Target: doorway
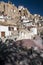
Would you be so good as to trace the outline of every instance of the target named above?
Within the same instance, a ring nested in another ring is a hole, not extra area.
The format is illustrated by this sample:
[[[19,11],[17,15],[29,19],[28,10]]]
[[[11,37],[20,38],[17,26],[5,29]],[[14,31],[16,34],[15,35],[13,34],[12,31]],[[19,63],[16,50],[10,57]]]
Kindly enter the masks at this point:
[[[1,37],[5,37],[5,32],[1,32]]]

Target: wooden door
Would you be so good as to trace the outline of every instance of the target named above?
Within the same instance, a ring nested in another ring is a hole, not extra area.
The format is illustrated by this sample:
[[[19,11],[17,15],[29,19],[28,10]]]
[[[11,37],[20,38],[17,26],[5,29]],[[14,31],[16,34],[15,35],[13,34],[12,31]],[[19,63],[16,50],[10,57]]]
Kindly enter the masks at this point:
[[[1,32],[1,37],[5,37],[5,32]]]

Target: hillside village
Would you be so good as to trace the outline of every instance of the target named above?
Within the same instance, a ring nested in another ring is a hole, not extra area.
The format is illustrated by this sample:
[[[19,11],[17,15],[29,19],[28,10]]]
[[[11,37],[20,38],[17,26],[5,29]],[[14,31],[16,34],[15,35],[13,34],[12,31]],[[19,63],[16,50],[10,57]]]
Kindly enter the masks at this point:
[[[29,10],[23,6],[19,6],[17,7],[13,4],[10,2],[7,3],[2,1],[0,3],[0,65],[43,65],[43,16],[42,16],[38,14],[31,14]]]
[[[17,7],[13,4],[9,2],[8,3],[2,2],[0,2],[0,38],[12,38],[16,40],[27,39],[33,39],[37,36],[41,36],[39,37],[43,38],[43,16],[41,16],[38,14],[34,14],[34,15],[30,13],[28,9],[23,6],[19,6]]]

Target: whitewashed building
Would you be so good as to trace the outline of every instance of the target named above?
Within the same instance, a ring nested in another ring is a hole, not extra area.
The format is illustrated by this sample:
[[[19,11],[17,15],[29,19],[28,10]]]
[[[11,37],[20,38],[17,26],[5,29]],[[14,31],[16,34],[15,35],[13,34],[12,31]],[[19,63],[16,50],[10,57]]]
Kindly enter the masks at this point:
[[[17,40],[26,39],[32,39],[33,33],[32,32],[27,30],[28,29],[22,29],[21,31],[20,29],[19,35],[17,39]]]
[[[4,37],[11,36],[12,35],[12,31],[16,31],[18,29],[14,26],[6,26],[0,25],[0,37]],[[13,32],[13,34],[14,34],[14,33]]]
[[[37,28],[35,27],[31,28],[30,31],[34,34],[32,35],[37,35]]]
[[[11,34],[8,29],[8,26],[0,26],[0,37],[10,36],[8,35]]]
[[[7,16],[0,15],[0,37],[5,37],[10,36],[14,34],[14,33],[12,32],[17,31],[17,27],[15,22],[11,20],[12,19]]]

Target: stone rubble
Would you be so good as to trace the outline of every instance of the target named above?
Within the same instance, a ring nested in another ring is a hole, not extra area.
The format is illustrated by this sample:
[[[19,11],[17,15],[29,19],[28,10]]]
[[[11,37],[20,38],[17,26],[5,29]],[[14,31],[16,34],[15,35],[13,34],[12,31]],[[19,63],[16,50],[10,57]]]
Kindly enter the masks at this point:
[[[43,50],[40,49],[40,50],[37,48],[37,50],[36,49],[34,49],[34,47],[32,47],[28,49],[27,48],[22,46],[21,44],[17,45],[17,42],[13,41],[13,40],[8,40],[8,42],[6,41],[6,43],[3,43],[2,40],[0,40],[0,65],[43,65]],[[6,44],[7,43],[7,44]]]

